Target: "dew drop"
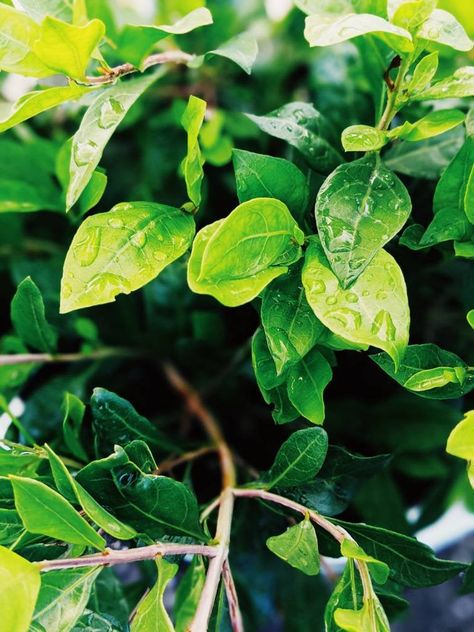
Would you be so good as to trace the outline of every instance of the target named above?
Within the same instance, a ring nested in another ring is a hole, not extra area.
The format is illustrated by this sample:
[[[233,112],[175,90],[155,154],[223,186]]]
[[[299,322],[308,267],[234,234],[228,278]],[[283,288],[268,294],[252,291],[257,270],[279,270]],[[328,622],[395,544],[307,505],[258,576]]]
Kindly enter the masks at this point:
[[[160,251],[155,251],[153,254],[154,258],[159,262],[163,262],[166,261],[167,257],[168,256],[164,253]]]
[[[326,286],[324,282],[320,280],[317,280],[312,284],[310,288],[310,292],[316,294],[324,293],[326,290]]]
[[[330,296],[326,299],[326,303],[329,305],[335,305],[337,302],[337,297],[335,296]]]
[[[348,308],[342,307],[325,315],[325,316],[334,320],[346,329],[354,330],[360,328],[361,324],[361,315],[358,311]]]
[[[384,300],[387,298],[387,294],[385,291],[379,290],[381,291],[377,291],[376,295],[376,299],[379,300]]]
[[[73,245],[73,249],[74,255],[80,266],[86,267],[92,264],[96,259],[99,253],[101,237],[101,229],[98,227],[94,227],[86,230],[83,235],[81,240]]]
[[[100,109],[98,125],[103,129],[107,129],[117,124],[120,120],[124,113],[124,108],[118,100],[114,98],[110,98],[103,103]]]
[[[130,283],[125,277],[112,273],[100,273],[92,278],[87,287],[87,291],[92,293],[96,292],[105,298],[112,298],[120,293],[124,293],[128,294],[131,290]]]
[[[147,239],[146,233],[143,231],[138,231],[138,232],[131,236],[131,242],[135,247],[139,248],[143,248],[146,243]]]
[[[116,217],[112,217],[108,219],[108,225],[113,228],[118,229],[123,228],[123,222],[120,218]]]
[[[354,303],[358,302],[359,298],[358,297],[355,293],[351,292],[348,292],[345,297],[348,303]]]
[[[68,299],[72,294],[72,288],[69,284],[65,283],[64,283],[62,287],[62,292],[63,298]]]
[[[370,295],[368,294],[370,294],[368,290],[363,290],[362,295],[362,296],[366,297]]]
[[[98,146],[94,141],[90,140],[87,141],[74,143],[73,148],[73,157],[75,162],[78,167],[84,166],[88,164],[92,161],[96,154]]]
[[[380,310],[375,317],[371,329],[372,333],[377,336],[381,339],[389,341],[395,340],[396,336],[396,328],[394,324],[391,316],[389,312],[385,310]]]

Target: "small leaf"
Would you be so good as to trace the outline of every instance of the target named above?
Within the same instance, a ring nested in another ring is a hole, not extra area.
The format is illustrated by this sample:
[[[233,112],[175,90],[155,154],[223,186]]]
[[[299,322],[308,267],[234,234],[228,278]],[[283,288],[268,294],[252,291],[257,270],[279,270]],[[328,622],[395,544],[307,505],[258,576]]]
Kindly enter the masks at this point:
[[[465,414],[464,418],[451,432],[448,438],[446,450],[448,453],[468,461],[468,476],[472,487],[474,487],[474,469],[473,465],[474,459],[474,411],[470,411]]]
[[[293,487],[309,481],[315,476],[320,469],[325,459],[328,447],[327,433],[321,428],[316,427],[296,431],[282,444],[269,471],[264,475],[265,488],[270,489],[274,487],[282,488]]]
[[[0,547],[0,608],[2,615],[2,632],[28,632],[40,586],[40,572],[38,566],[29,562],[15,553],[4,547]]]
[[[332,378],[332,370],[326,358],[316,349],[313,349],[295,365],[289,369],[287,387],[289,400],[299,413],[313,423],[322,424],[325,416],[325,410],[323,398],[323,393],[325,388]]]
[[[374,632],[390,632],[389,622],[377,596],[373,592],[373,595],[365,600],[361,609],[359,610],[339,609],[335,610],[334,619],[339,628],[347,632],[360,632],[363,630]]]
[[[40,291],[31,278],[27,276],[19,285],[11,303],[11,319],[17,333],[24,343],[39,351],[50,353],[55,351],[57,344],[57,333],[46,320],[44,302]]]
[[[423,370],[416,373],[409,378],[404,384],[405,388],[418,392],[429,390],[436,388],[440,388],[451,383],[458,384],[462,386],[466,377],[466,369],[459,367],[454,368],[450,367],[435,367],[437,368]]]
[[[406,85],[406,89],[410,96],[410,99],[416,99],[431,82],[437,71],[439,63],[439,56],[437,52],[433,52],[424,56],[416,65],[412,75]]]
[[[388,137],[386,133],[376,128],[366,125],[352,125],[344,130],[342,134],[341,141],[345,151],[374,151],[382,148],[388,142]]]
[[[104,36],[105,32],[105,25],[99,20],[93,20],[82,26],[76,26],[62,21],[52,16],[46,16],[40,26],[39,38],[34,43],[32,48],[34,52],[53,73],[60,73],[77,80],[84,80],[87,66],[94,51]]]
[[[415,100],[426,100],[452,98],[458,98],[474,96],[474,69],[471,65],[456,69],[453,74],[445,79],[435,83],[430,87],[416,95]]]
[[[61,289],[61,313],[114,301],[116,296],[121,293],[127,294],[141,287],[156,277],[164,268],[182,255],[190,246],[195,230],[194,219],[187,213],[179,209],[149,202],[131,202],[116,205],[110,212],[97,214],[89,217],[82,223],[73,240],[65,260]]]
[[[241,204],[227,217],[207,226],[198,233],[194,242],[188,268],[188,282],[191,289],[198,294],[210,294],[226,306],[237,306],[253,300],[274,278],[288,271],[288,266],[299,259],[304,236],[284,204],[280,201],[268,198],[257,198]]]
[[[364,550],[354,541],[346,537],[342,542],[341,547],[341,554],[348,559],[353,559],[362,561],[367,563],[368,567],[373,578],[378,584],[385,584],[388,578],[390,570],[388,565],[366,554]]]
[[[101,550],[105,549],[105,541],[80,515],[72,506],[72,505],[59,494],[40,481],[14,476],[10,476],[14,492],[16,508],[21,517],[26,529],[30,532],[48,536],[62,541],[90,546]]]
[[[472,328],[474,329],[474,309],[468,312],[466,316],[467,321],[471,327]]]
[[[71,393],[64,393],[64,417],[62,426],[64,441],[67,447],[74,456],[85,462],[88,462],[88,456],[80,440],[80,431],[85,411],[85,406],[81,400]]]
[[[187,153],[183,165],[183,169],[187,190],[188,197],[197,209],[201,201],[201,188],[204,175],[203,168],[204,163],[199,144],[199,134],[204,120],[206,109],[206,102],[194,96],[190,96],[188,104],[182,118],[182,124],[187,133]]]
[[[174,632],[174,627],[165,608],[163,601],[164,593],[168,584],[176,574],[178,570],[178,565],[170,563],[163,559],[158,559],[156,563],[158,572],[158,577],[156,582],[152,589],[146,595],[139,604],[131,625],[131,632],[170,632]]]
[[[427,139],[444,133],[460,125],[465,120],[465,114],[459,110],[453,109],[449,110],[437,110],[430,113],[421,119],[413,123],[406,122],[402,126],[389,130],[388,135],[392,138],[400,138],[412,142]]]
[[[423,24],[417,32],[417,38],[423,39],[448,46],[459,51],[469,51],[473,48],[473,43],[467,35],[463,27],[451,13],[441,9],[435,9]]]
[[[276,555],[293,567],[310,576],[317,575],[320,569],[320,563],[316,533],[309,519],[306,519],[295,525],[289,528],[281,535],[268,538],[266,542],[267,547]]]

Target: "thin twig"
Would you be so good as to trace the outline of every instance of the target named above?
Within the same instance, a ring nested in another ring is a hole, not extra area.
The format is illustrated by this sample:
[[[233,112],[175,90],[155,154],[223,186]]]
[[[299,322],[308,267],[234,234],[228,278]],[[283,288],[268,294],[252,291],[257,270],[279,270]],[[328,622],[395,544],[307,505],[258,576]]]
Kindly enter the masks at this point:
[[[225,560],[223,567],[223,580],[229,607],[229,615],[233,632],[244,632],[244,627],[237,594],[233,577],[228,560]]]
[[[208,454],[217,451],[215,446],[206,446],[199,449],[185,453],[174,459],[169,459],[164,461],[159,465],[157,469],[157,473],[162,474],[162,473],[173,469],[178,466],[188,462],[193,461],[199,458]]]
[[[90,361],[116,357],[131,357],[143,355],[141,351],[125,348],[103,348],[87,353],[60,353],[56,354],[42,353],[34,353],[16,354],[0,355],[0,366],[15,365],[33,363],[68,363],[84,361]]]

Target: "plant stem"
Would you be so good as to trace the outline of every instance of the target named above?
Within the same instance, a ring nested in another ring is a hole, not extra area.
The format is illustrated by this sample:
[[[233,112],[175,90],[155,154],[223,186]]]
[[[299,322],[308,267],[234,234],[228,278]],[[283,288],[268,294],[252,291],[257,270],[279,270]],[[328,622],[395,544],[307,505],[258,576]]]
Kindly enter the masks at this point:
[[[377,126],[377,129],[384,131],[388,129],[392,121],[398,110],[396,104],[397,98],[405,75],[411,63],[411,56],[407,55],[401,62],[393,88],[389,93],[385,109]]]
[[[183,454],[175,459],[169,459],[164,461],[159,465],[156,472],[162,474],[163,472],[171,470],[177,466],[197,459],[208,454],[216,451],[216,446],[205,446],[203,447]]]
[[[66,363],[84,361],[90,361],[116,357],[131,357],[141,355],[141,352],[132,349],[122,348],[103,348],[87,353],[61,353],[57,354],[41,353],[14,354],[4,355],[0,355],[0,366],[15,365],[31,363]]]
[[[218,546],[165,543],[158,543],[151,545],[132,549],[120,550],[107,549],[101,554],[89,555],[76,558],[69,558],[42,561],[37,563],[41,571],[46,571],[79,567],[102,566],[108,566],[117,564],[130,563],[153,559],[159,555],[185,555],[189,554],[206,556],[212,558],[218,553]]]
[[[233,632],[244,632],[244,627],[237,594],[233,577],[228,560],[225,560],[223,567],[223,580],[226,592],[227,599],[229,607],[229,615]]]

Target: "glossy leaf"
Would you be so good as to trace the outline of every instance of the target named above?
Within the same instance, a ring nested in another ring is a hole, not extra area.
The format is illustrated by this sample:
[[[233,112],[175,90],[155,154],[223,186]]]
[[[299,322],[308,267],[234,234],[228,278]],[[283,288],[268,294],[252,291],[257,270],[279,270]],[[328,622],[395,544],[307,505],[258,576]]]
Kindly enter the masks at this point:
[[[380,584],[384,584],[387,580],[389,575],[389,569],[388,565],[366,554],[364,550],[355,542],[346,537],[342,542],[341,547],[341,553],[344,557],[365,562],[368,566],[370,572],[374,580],[375,581]]]
[[[181,121],[183,126],[187,133],[187,153],[183,165],[183,169],[187,190],[188,197],[197,209],[201,201],[201,188],[204,175],[203,169],[204,159],[202,155],[199,143],[199,134],[204,120],[206,109],[206,102],[194,96],[191,96]]]
[[[321,242],[332,269],[345,289],[352,284],[367,267],[383,246],[397,234],[405,223],[411,212],[411,200],[408,192],[402,182],[384,165],[376,154],[369,155],[351,163],[338,167],[326,180],[320,190],[316,201],[315,212]]]
[[[268,538],[266,542],[267,547],[276,555],[291,566],[310,576],[319,574],[320,564],[316,533],[309,519],[306,519],[289,528],[282,534]]]
[[[179,209],[149,202],[118,203],[109,213],[97,214],[87,218],[81,225],[72,242],[65,260],[61,290],[61,313],[114,301],[117,294],[123,293],[127,294],[143,286],[157,276],[164,268],[182,255],[190,245],[195,231],[194,220],[190,215]]]
[[[412,75],[406,85],[406,89],[411,99],[415,99],[423,92],[433,79],[437,71],[439,63],[439,57],[437,52],[433,52],[423,57],[416,65]]]
[[[11,316],[12,322],[18,335],[25,344],[39,351],[50,353],[55,351],[57,343],[57,333],[47,321],[45,314],[45,308],[41,292],[31,278],[27,276],[19,285],[11,303]]]
[[[438,110],[430,113],[421,119],[413,123],[406,122],[401,126],[390,130],[389,134],[391,137],[400,138],[411,142],[423,140],[440,135],[460,125],[464,120],[465,114],[459,110],[454,109],[450,110]]]
[[[105,541],[81,516],[72,506],[72,505],[59,494],[40,481],[10,475],[14,493],[16,507],[26,528],[30,532],[48,536],[62,541],[90,546],[101,550],[105,549]]]
[[[64,416],[62,429],[65,444],[72,454],[77,458],[85,462],[88,460],[88,456],[81,442],[80,436],[80,432],[85,411],[85,406],[81,400],[71,393],[65,393],[64,398]]]
[[[156,583],[139,604],[131,625],[131,632],[149,632],[153,630],[157,632],[174,632],[174,628],[163,603],[164,592],[168,584],[176,574],[178,570],[178,565],[170,563],[163,559],[158,559],[156,563],[158,571],[158,577]]]
[[[446,449],[448,453],[468,461],[468,476],[472,487],[474,487],[474,469],[473,465],[474,457],[474,411],[469,411],[451,432],[448,438]]]
[[[268,198],[257,198],[241,204],[226,218],[208,225],[198,233],[194,242],[188,269],[188,282],[191,289],[198,294],[210,294],[226,306],[237,306],[252,300],[275,278],[288,271],[288,266],[299,259],[304,236],[284,204],[280,201]]]
[[[435,83],[418,94],[414,100],[425,100],[468,97],[474,95],[474,68],[468,66],[466,67],[458,68],[452,75],[445,79]]]
[[[248,118],[252,121],[263,131],[270,135],[285,141],[297,149],[304,157],[309,166],[320,173],[328,174],[344,160],[332,145],[333,131],[327,120],[309,103],[294,102],[285,105],[265,116],[256,116],[252,114],[247,114]]]
[[[419,27],[429,16],[433,11],[437,4],[437,0],[391,0],[388,4],[389,21],[396,25],[406,29],[411,33],[416,33]]]
[[[451,13],[441,9],[435,9],[417,32],[417,37],[423,39],[448,46],[459,51],[469,51],[473,48],[473,43],[467,35],[463,27]]]
[[[17,4],[19,4],[23,10],[35,20],[39,22],[47,15],[52,15],[57,18],[67,22],[71,21],[73,16],[72,1],[70,0],[43,0],[39,3],[38,0],[18,0]]]
[[[254,37],[249,33],[243,33],[234,37],[217,48],[209,51],[208,55],[215,55],[229,59],[241,67],[246,73],[250,75],[254,64],[258,54],[258,44]]]
[[[287,381],[287,390],[289,399],[292,404],[299,413],[313,423],[322,424],[325,416],[325,410],[323,396],[324,389],[328,385],[332,378],[332,370],[326,358],[316,349],[312,349],[307,355],[289,369]]]
[[[40,575],[39,568],[5,547],[0,547],[0,606],[2,614],[2,631],[7,632],[28,632],[40,585]]]
[[[400,364],[408,343],[410,318],[405,284],[402,273],[394,259],[384,250],[380,250],[349,290],[342,289],[330,268],[321,246],[316,240],[312,240],[306,254],[302,277],[308,302],[319,319],[333,332],[352,342],[373,345],[386,351],[393,360],[396,367]]]
[[[342,134],[341,141],[345,151],[374,151],[382,148],[388,141],[388,137],[386,133],[376,128],[366,125],[354,125],[345,129]]]
[[[10,545],[14,543],[24,530],[23,524],[17,512],[12,509],[4,509],[0,508],[0,544],[5,545]]]
[[[388,620],[382,607],[376,595],[375,594],[363,602],[362,608],[358,610],[337,609],[334,614],[334,620],[341,630],[348,632],[359,632],[362,630],[370,630],[374,632],[389,632],[390,628]]]

